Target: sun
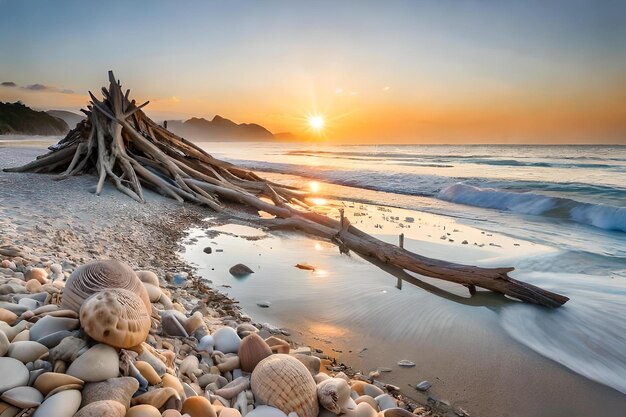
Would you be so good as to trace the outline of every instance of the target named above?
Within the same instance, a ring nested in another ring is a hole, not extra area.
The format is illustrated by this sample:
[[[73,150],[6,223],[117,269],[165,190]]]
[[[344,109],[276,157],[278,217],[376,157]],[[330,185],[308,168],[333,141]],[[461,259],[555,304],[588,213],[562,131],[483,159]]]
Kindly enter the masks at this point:
[[[323,116],[319,115],[312,115],[308,117],[308,121],[309,125],[313,130],[317,131],[321,131],[323,128],[325,124],[325,120]]]

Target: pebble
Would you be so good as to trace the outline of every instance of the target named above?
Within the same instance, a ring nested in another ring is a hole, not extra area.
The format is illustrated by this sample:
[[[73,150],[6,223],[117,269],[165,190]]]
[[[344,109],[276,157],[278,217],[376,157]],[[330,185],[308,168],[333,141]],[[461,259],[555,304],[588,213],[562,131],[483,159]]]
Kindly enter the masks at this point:
[[[223,353],[237,353],[241,342],[241,340],[234,328],[228,327],[221,327],[215,331],[212,335],[214,342],[214,349]]]
[[[8,351],[10,343],[4,331],[0,330],[0,357],[3,357]]]
[[[96,382],[103,381],[107,379],[117,377],[119,372],[119,361],[117,351],[112,347],[102,344],[96,344],[80,356],[71,364],[67,370],[67,374],[75,377],[87,382]]]
[[[398,363],[399,366],[404,367],[413,367],[417,365],[413,362],[408,360],[400,360]]]
[[[8,356],[19,360],[25,364],[36,360],[46,353],[48,352],[48,348],[40,343],[33,341],[14,341],[9,345]]]
[[[429,390],[432,386],[432,385],[429,381],[425,380],[417,384],[415,388],[420,391],[425,391]]]
[[[3,375],[0,379],[0,394],[12,388],[26,385],[29,380],[29,371],[23,363],[13,358],[7,357],[2,357],[0,360],[0,375]]]
[[[238,277],[242,277],[255,273],[252,269],[247,266],[243,264],[236,264],[229,269],[229,273],[235,277],[240,278]]]
[[[123,405],[116,401],[112,400],[104,400],[91,403],[85,406],[78,411],[73,417],[124,417],[126,414],[126,409]]]
[[[267,301],[260,301],[262,302],[258,302],[257,305],[258,306],[262,308],[269,308],[271,306],[271,302]]]
[[[81,392],[77,390],[66,390],[57,393],[47,398],[37,409],[33,415],[33,417],[72,417],[79,409],[81,402]]]
[[[28,386],[22,386],[20,387],[16,387],[4,392],[0,397],[4,401],[14,406],[24,409],[36,407],[40,405],[44,399],[43,395],[36,389]]]

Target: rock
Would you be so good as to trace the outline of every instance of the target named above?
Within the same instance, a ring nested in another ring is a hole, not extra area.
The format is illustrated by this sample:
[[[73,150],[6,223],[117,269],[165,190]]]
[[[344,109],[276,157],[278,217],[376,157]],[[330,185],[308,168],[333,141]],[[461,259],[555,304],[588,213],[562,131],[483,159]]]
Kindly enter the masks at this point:
[[[295,265],[295,267],[304,270],[315,271],[315,267],[311,265],[304,263],[299,263]]]
[[[0,330],[0,357],[2,357],[8,352],[10,343],[4,331]]]
[[[223,408],[220,413],[219,416],[222,417],[240,417],[242,416],[238,409],[230,408]]]
[[[425,380],[417,384],[415,388],[420,391],[425,391],[429,390],[432,386],[432,385],[429,381]]]
[[[40,343],[32,341],[16,341],[18,342],[13,342],[9,345],[8,356],[19,360],[24,363],[32,362],[39,358],[48,352],[48,348]]]
[[[61,265],[57,263],[54,263],[49,266],[50,270],[53,274],[61,274],[63,273],[63,269]]]
[[[39,281],[35,279],[30,279],[32,280],[27,281],[25,285],[26,290],[30,293],[35,293],[39,291],[41,289],[42,285]]]
[[[10,389],[17,387],[26,385],[29,380],[29,372],[24,364],[16,359],[8,357],[0,357],[0,375],[3,375],[0,379],[0,394],[1,394]]]
[[[212,248],[210,247],[205,247],[203,250],[203,252],[207,254],[211,254],[212,252]]]
[[[259,329],[255,326],[249,323],[242,323],[237,326],[236,331],[239,337],[243,339],[245,337],[251,333],[258,333]]]
[[[306,366],[313,376],[317,375],[320,371],[321,367],[321,359],[315,356],[306,355],[304,354],[296,353],[292,355]]]
[[[149,391],[146,393],[134,397],[131,401],[132,405],[148,404],[160,409],[173,409],[180,410],[182,405],[182,401],[180,396],[175,389],[167,387],[169,388],[159,388]]]
[[[235,277],[240,278],[238,277],[243,277],[253,273],[255,272],[247,266],[243,264],[236,264],[229,269],[229,273]]]
[[[212,335],[214,341],[214,345],[215,349],[223,353],[237,353],[241,342],[241,340],[234,329],[230,327],[223,327],[216,330]]]
[[[139,360],[144,361],[150,364],[157,374],[162,377],[167,371],[167,367],[164,362],[153,354],[149,349],[148,345],[144,344],[143,350],[137,358]]]
[[[246,414],[246,417],[287,417],[287,414],[280,410],[274,407],[265,405],[260,405],[253,410]]]
[[[5,391],[0,397],[5,402],[17,407],[24,409],[38,407],[43,402],[44,398],[40,392],[34,388],[26,386],[21,386]]]
[[[319,410],[316,385],[308,369],[294,357],[283,354],[276,354],[263,359],[255,368],[251,378],[251,388],[256,400],[260,402],[277,408],[287,414],[295,412],[301,417],[317,417]]]
[[[70,318],[63,317],[45,316],[37,321],[30,329],[30,334],[31,340],[38,341],[54,333],[65,330],[76,330],[79,326],[79,320]]]
[[[170,409],[171,410],[166,410],[162,413],[162,417],[182,417],[182,416],[179,411]]]
[[[135,378],[129,377],[121,377],[119,378],[111,378],[101,382],[92,382],[85,384],[82,393],[82,407],[92,403],[108,400],[114,400],[121,404],[126,411],[130,406],[132,395],[139,389],[139,383]]]
[[[179,379],[174,376],[170,374],[165,374],[162,378],[162,383],[164,388],[169,387],[174,389],[179,395],[182,400],[186,399],[185,398],[185,393],[184,388],[181,383]]]
[[[79,409],[81,402],[81,393],[77,390],[66,390],[57,393],[47,398],[37,409],[33,415],[33,417],[72,417]]]
[[[18,318],[17,314],[4,308],[0,308],[0,321],[3,321],[10,325],[14,323],[17,319]]]
[[[198,396],[192,396],[194,397],[187,398],[183,404],[181,411],[181,414],[189,414],[190,417],[217,417],[216,411],[207,398]]]
[[[252,372],[259,362],[272,354],[272,351],[268,344],[256,333],[252,333],[242,339],[238,351],[239,360],[240,360],[241,369],[246,372]]]
[[[398,363],[399,366],[402,367],[414,367],[416,364],[414,362],[404,359],[406,360],[400,360]]]
[[[384,391],[378,387],[372,384],[367,383],[362,381],[357,381],[352,384],[352,389],[360,395],[368,395],[374,398],[384,394]]]
[[[291,350],[288,342],[284,340],[274,336],[269,337],[264,340],[270,347],[273,353],[288,354]]]
[[[161,417],[160,411],[156,408],[150,405],[144,404],[135,406],[129,409],[125,416],[126,417]]]
[[[160,299],[162,295],[162,293],[161,289],[157,286],[147,283],[144,282],[143,284],[145,288],[149,298],[152,303],[158,302]]]
[[[144,361],[135,361],[135,365],[144,378],[151,384],[149,385],[155,385],[160,383],[161,379],[152,366],[148,363]]]
[[[375,409],[367,402],[362,402],[356,405],[356,417],[377,417],[378,413],[376,409]]]
[[[119,364],[118,353],[113,347],[102,344],[96,344],[76,359],[67,370],[67,374],[75,377],[87,382],[98,382],[117,377],[119,372]]]
[[[153,271],[145,270],[141,270],[135,272],[138,278],[144,283],[146,283],[154,286],[158,288],[160,288],[160,284],[158,276]]]
[[[229,383],[215,392],[215,394],[221,397],[225,398],[229,400],[237,396],[241,392],[249,388],[250,382],[247,377],[239,377]]]
[[[150,315],[141,298],[133,292],[122,288],[114,288],[101,291],[91,296],[84,301],[80,309],[80,322],[84,331],[95,340],[117,348],[128,348],[133,347],[144,342],[149,332],[151,325]]]
[[[73,417],[124,417],[126,414],[126,409],[123,405],[118,402],[114,400],[104,400],[91,403],[85,406],[78,411]]]
[[[396,408],[397,406],[396,400],[391,395],[387,394],[378,395],[375,399],[378,404],[380,410],[382,411],[393,408]]]
[[[393,407],[393,408],[386,409],[379,413],[379,417],[415,417],[415,415],[409,411],[402,408],[397,407]]]
[[[368,404],[371,408],[377,412],[379,411],[378,404],[374,398],[368,395],[362,395],[355,399],[355,403],[358,405],[364,402]]]
[[[189,337],[184,325],[187,320],[186,316],[182,313],[178,311],[174,310],[166,310],[161,313],[161,321],[163,333],[168,336],[181,337]]]
[[[79,379],[66,374],[51,372],[46,372],[37,377],[34,382],[33,387],[46,396],[52,391],[62,386],[71,385],[84,385],[83,381]]]
[[[211,353],[214,351],[214,341],[213,336],[209,335],[205,335],[207,336],[202,337],[197,345],[196,349],[198,352],[202,352]]]
[[[48,274],[46,270],[42,268],[33,268],[25,272],[24,277],[25,281],[28,281],[32,279],[36,279],[41,284],[45,284],[47,281]]]
[[[197,311],[190,316],[190,317],[186,319],[183,325],[187,333],[187,334],[191,335],[195,332],[200,328],[205,327],[204,318],[200,311]]]

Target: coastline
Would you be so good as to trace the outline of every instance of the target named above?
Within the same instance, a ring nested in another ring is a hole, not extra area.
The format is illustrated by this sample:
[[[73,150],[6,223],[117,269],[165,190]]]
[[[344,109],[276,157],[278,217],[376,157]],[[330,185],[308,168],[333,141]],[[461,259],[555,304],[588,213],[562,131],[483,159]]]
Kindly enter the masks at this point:
[[[164,277],[182,271],[197,277],[193,267],[184,262],[178,255],[181,249],[179,245],[191,228],[211,226],[204,221],[208,213],[206,209],[189,204],[179,204],[172,200],[150,193],[146,205],[141,205],[131,201],[108,184],[100,197],[96,198],[89,191],[93,186],[93,177],[73,177],[60,182],[39,174],[4,174],[0,175],[0,226],[15,243],[32,249],[31,255],[49,262],[56,262],[65,259],[78,265],[99,258],[117,258],[125,261],[136,269],[149,269]],[[210,307],[221,311],[221,320],[227,320],[231,317],[241,320],[241,311],[236,307],[237,302],[222,294],[219,287],[210,291],[214,299]],[[0,148],[0,162],[5,166],[29,161],[41,153],[42,149],[12,148]],[[353,345],[353,352],[335,352],[342,360],[363,368],[369,366],[372,362],[364,362],[356,353],[360,348]],[[314,348],[316,342],[309,337],[298,337],[296,333],[292,339],[300,339]],[[373,355],[384,355],[384,349],[377,350],[370,348]],[[334,340],[330,340],[328,354],[333,353]],[[393,372],[388,379],[390,384],[394,384]],[[450,400],[462,399],[463,393],[459,391],[459,397]],[[114,219],[124,219],[121,226]],[[221,219],[218,223],[227,223],[229,219]],[[445,356],[453,353],[440,352]],[[441,363],[445,362],[445,357],[440,358]],[[7,234],[3,234],[3,240],[7,239]]]

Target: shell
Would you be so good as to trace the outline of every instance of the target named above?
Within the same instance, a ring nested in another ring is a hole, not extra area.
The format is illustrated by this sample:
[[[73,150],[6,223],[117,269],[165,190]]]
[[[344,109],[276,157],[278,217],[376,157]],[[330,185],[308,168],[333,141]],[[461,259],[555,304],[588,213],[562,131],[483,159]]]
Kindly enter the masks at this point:
[[[351,389],[347,382],[340,378],[330,378],[318,384],[317,389],[317,394],[320,405],[326,409],[338,415],[355,409],[356,405],[354,401],[351,397]]]
[[[151,325],[150,316],[141,299],[133,292],[119,288],[115,288],[96,293],[85,300],[80,310],[80,320],[82,328],[89,336],[98,341],[119,348],[130,348],[143,342],[148,335]]]
[[[239,347],[238,355],[240,360],[241,369],[246,372],[252,372],[259,362],[272,354],[272,351],[268,344],[256,333],[251,333],[244,337]]]
[[[138,295],[146,307],[147,311],[151,311],[151,305],[145,288],[130,266],[121,262],[114,260],[107,260],[90,263],[80,266],[71,274],[66,283],[61,302],[61,308],[73,310],[78,312],[83,302],[93,294],[102,290],[106,290],[112,288],[121,288],[126,289]]]
[[[276,354],[263,359],[255,368],[251,377],[251,387],[255,397],[259,402],[278,408],[286,414],[296,412],[299,417],[317,417],[319,411],[316,386],[312,376],[305,366],[295,358],[284,354]]]

